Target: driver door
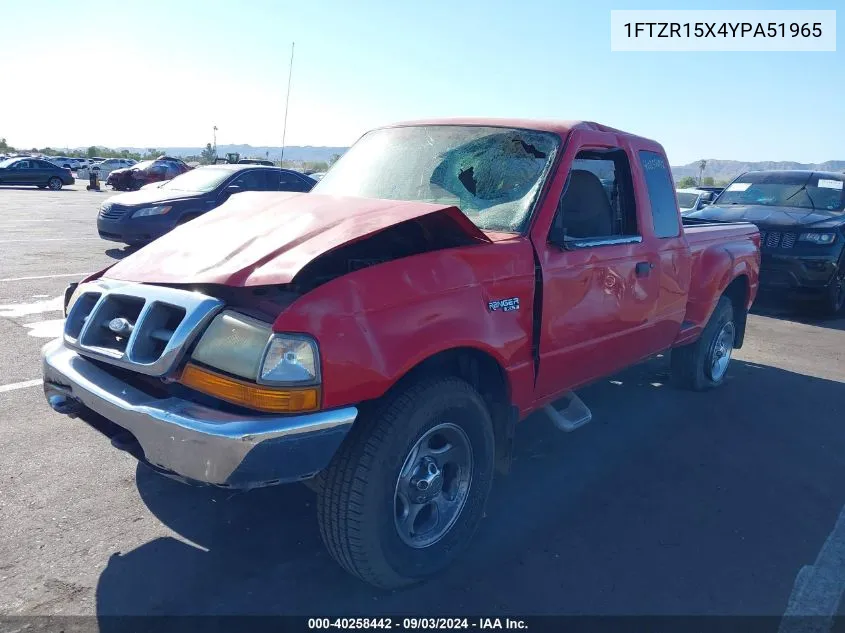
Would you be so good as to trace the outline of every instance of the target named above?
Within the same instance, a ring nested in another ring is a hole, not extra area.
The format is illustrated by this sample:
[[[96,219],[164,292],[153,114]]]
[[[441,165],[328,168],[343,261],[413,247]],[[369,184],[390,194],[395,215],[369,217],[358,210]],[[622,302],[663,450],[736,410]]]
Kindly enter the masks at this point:
[[[11,179],[6,184],[23,185],[28,185],[33,184],[32,171],[30,168],[31,161],[27,160],[16,162],[10,171]]]

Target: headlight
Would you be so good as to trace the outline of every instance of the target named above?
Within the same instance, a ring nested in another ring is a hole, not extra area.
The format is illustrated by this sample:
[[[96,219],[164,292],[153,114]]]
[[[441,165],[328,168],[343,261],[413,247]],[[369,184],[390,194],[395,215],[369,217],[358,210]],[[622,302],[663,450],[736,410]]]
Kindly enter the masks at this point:
[[[316,343],[313,339],[301,335],[277,334],[271,340],[268,346],[262,363],[259,382],[266,384],[304,385],[319,383],[319,356]]]
[[[64,300],[64,316],[67,317],[67,316],[74,305],[82,294],[78,283],[73,283],[68,285],[65,291]]]
[[[225,311],[214,319],[203,335],[193,353],[193,358],[207,365],[253,381],[257,378],[263,355],[271,335],[270,327],[265,323],[231,311]]]
[[[827,245],[831,244],[835,241],[836,233],[802,233],[799,237],[799,241],[805,241],[823,245]]]
[[[268,324],[228,310],[216,317],[202,336],[192,355],[193,359],[206,365],[249,380],[268,385],[313,385],[319,383],[319,355],[315,341],[307,336],[295,334],[273,334]]]
[[[168,213],[172,207],[170,206],[153,206],[142,208],[134,212],[131,216],[131,218],[148,217],[150,216],[161,215]]]

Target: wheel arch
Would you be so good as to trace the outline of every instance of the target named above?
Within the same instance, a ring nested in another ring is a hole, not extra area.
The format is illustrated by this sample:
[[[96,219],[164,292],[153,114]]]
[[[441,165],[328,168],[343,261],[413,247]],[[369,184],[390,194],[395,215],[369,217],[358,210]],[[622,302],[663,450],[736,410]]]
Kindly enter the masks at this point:
[[[729,283],[722,294],[730,300],[732,304],[734,318],[734,322],[736,326],[736,335],[734,347],[738,349],[742,347],[746,329],[748,309],[748,304],[750,292],[750,282],[748,276],[744,274],[740,274]]]
[[[463,346],[445,349],[432,354],[413,365],[396,380],[385,395],[401,390],[413,383],[437,376],[453,376],[466,381],[479,393],[487,405],[493,424],[496,452],[496,467],[499,472],[508,473],[512,451],[514,430],[519,417],[519,409],[512,404],[512,388],[507,372],[497,359],[488,352],[476,347]]]

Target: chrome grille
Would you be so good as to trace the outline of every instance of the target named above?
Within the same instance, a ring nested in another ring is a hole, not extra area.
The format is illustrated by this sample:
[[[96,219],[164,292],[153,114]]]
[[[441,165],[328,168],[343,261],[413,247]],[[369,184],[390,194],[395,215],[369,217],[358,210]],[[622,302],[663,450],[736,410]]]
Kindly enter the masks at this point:
[[[101,207],[99,214],[99,218],[102,219],[114,220],[122,218],[127,212],[128,208],[122,205],[106,202]]]
[[[198,293],[170,288],[109,280],[99,280],[79,287],[80,295],[66,319],[64,337],[66,344],[84,355],[148,375],[162,376],[171,371],[181,358],[187,346],[211,319],[223,306],[223,301]]]

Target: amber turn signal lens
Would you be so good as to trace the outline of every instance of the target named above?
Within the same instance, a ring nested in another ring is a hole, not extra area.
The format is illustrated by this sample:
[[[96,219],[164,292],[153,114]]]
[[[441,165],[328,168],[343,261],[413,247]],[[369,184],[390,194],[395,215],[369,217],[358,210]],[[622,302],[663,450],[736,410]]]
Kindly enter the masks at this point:
[[[319,398],[319,388],[315,387],[295,389],[286,388],[284,389],[268,387],[238,380],[213,372],[194,364],[188,364],[183,371],[179,382],[186,386],[229,402],[264,412],[289,413],[314,411],[318,408]]]

